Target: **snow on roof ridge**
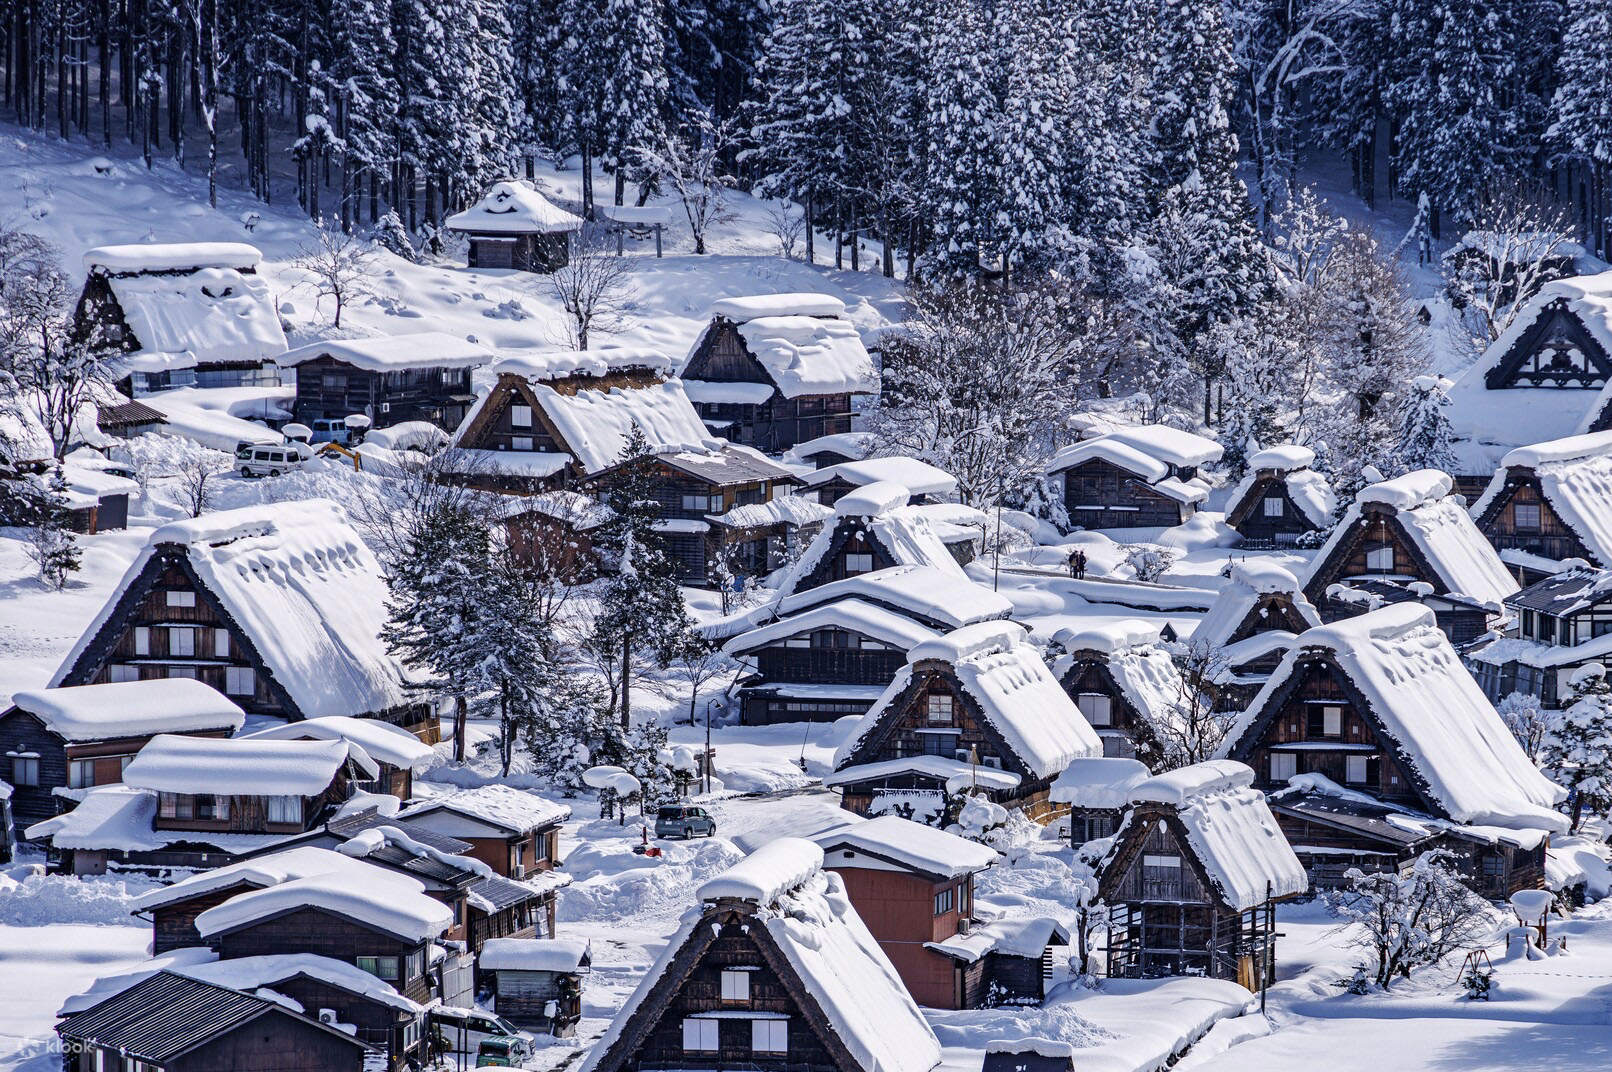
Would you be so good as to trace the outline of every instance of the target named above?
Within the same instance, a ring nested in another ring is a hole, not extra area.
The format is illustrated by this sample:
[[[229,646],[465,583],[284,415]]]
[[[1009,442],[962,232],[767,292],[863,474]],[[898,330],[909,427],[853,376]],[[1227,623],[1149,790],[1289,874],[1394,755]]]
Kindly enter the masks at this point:
[[[1053,782],[1049,792],[1049,799],[1055,802],[1069,803],[1078,807],[1116,809],[1122,808],[1130,799],[1130,789],[1150,777],[1147,766],[1134,758],[1095,756],[1074,758]]]
[[[571,807],[552,802],[533,793],[500,783],[489,784],[461,790],[441,797],[432,798],[403,810],[398,817],[406,819],[442,808],[485,822],[518,830],[523,833],[566,820],[571,816]]]
[[[477,968],[484,970],[514,970],[560,972],[576,971],[584,958],[591,955],[591,941],[586,938],[563,938],[559,937],[527,938],[500,937],[486,939],[477,957]]]
[[[147,538],[148,547],[170,542],[187,545],[206,543],[215,546],[243,539],[273,535],[283,527],[293,527],[305,533],[309,524],[336,522],[347,524],[348,517],[343,507],[329,498],[312,498],[254,505],[206,513],[198,517],[168,522],[155,528]]]
[[[1322,647],[1349,651],[1364,640],[1390,641],[1402,639],[1420,631],[1438,629],[1434,612],[1422,603],[1407,601],[1377,608],[1367,613],[1311,628],[1299,636],[1297,648]]]
[[[1130,801],[1137,803],[1152,802],[1183,806],[1194,798],[1252,786],[1255,772],[1245,764],[1233,760],[1215,759],[1205,761],[1152,776],[1136,783],[1130,789]]]
[[[17,707],[40,719],[54,732],[70,740],[80,740],[143,736],[156,733],[213,730],[239,731],[244,721],[244,712],[237,704],[206,684],[194,679],[175,678],[56,687],[16,692],[11,700]]]
[[[1444,499],[1453,488],[1453,481],[1449,474],[1436,469],[1420,469],[1402,475],[1393,479],[1366,486],[1357,494],[1357,501],[1387,504],[1399,510],[1409,510]]]
[[[337,715],[322,715],[268,728],[237,738],[241,740],[296,740],[315,739],[348,741],[360,747],[371,758],[395,767],[422,771],[435,755],[434,749],[403,728],[377,719]]]
[[[726,870],[708,880],[699,887],[697,895],[703,903],[725,898],[744,900],[764,906],[774,903],[785,893],[803,885],[822,869],[824,851],[815,843],[801,838],[785,837],[767,843]]]
[[[1160,639],[1160,624],[1140,619],[1127,618],[1104,623],[1065,627],[1055,632],[1054,639],[1068,651],[1091,650],[1112,653],[1135,647],[1143,647],[1157,644]]]
[[[132,911],[143,911],[177,902],[240,883],[266,887],[308,876],[334,873],[367,874],[378,866],[323,847],[309,844],[293,846],[282,850],[253,856],[209,870],[196,872],[169,884],[140,894],[129,903]]]
[[[908,664],[914,664],[922,660],[933,659],[955,664],[964,660],[1007,650],[1026,642],[1028,633],[1024,626],[1008,620],[990,620],[961,627],[932,640],[915,646],[909,651]]]
[[[923,871],[952,877],[985,869],[997,860],[999,855],[995,849],[941,829],[894,815],[884,815],[837,829],[815,840],[825,850],[846,846],[894,859]]]
[[[439,330],[408,333],[351,338],[331,338],[323,339],[277,354],[274,360],[281,367],[293,367],[325,355],[368,371],[388,371],[402,368],[429,367],[476,368],[495,360],[493,352],[479,344]]]
[[[834,505],[836,515],[842,517],[873,517],[885,514],[906,504],[911,495],[910,488],[891,480],[876,480],[861,486],[841,497]]]
[[[777,605],[777,613],[788,614],[823,603],[856,596],[871,600],[890,602],[914,614],[955,623],[954,628],[970,624],[969,616],[1005,618],[1012,612],[1012,603],[1003,596],[971,581],[928,565],[902,564],[829,582],[782,598]]]
[[[1101,459],[1144,477],[1151,483],[1168,477],[1169,467],[1164,461],[1137,447],[1112,437],[1112,432],[1104,434],[1061,448],[1048,463],[1047,471],[1050,473],[1072,468],[1091,459]]]
[[[244,738],[205,738],[164,733],[152,737],[123,771],[123,783],[133,788],[191,794],[317,796],[327,789],[343,765],[351,759],[373,778],[380,772],[376,764],[360,747],[345,740],[317,741],[273,741]]]
[[[471,206],[446,218],[442,223],[446,229],[473,233],[530,231],[557,232],[580,230],[583,222],[579,217],[555,205],[528,183],[518,180],[508,180],[495,183]]]
[[[883,480],[903,485],[910,493],[945,496],[955,492],[957,485],[956,478],[933,464],[908,456],[884,456],[839,463],[816,470],[805,477],[803,486],[808,490],[840,478],[851,484],[866,487]]]
[[[760,318],[788,316],[843,317],[846,311],[845,302],[831,295],[811,292],[783,292],[768,294],[731,297],[717,300],[710,306],[710,317],[720,316],[738,323]]]
[[[1228,578],[1231,583],[1245,586],[1256,592],[1268,594],[1281,592],[1298,593],[1302,586],[1293,572],[1272,560],[1255,558],[1245,558],[1231,562],[1228,568]]]
[[[1501,468],[1522,467],[1533,468],[1553,462],[1566,462],[1612,455],[1612,429],[1556,439],[1515,448],[1504,455],[1501,464]]]
[[[1313,464],[1315,457],[1315,451],[1308,447],[1291,443],[1273,445],[1254,452],[1247,460],[1249,467],[1253,469],[1271,469],[1286,470],[1306,468]]]
[[[1169,464],[1180,467],[1196,467],[1213,463],[1222,457],[1223,449],[1220,444],[1203,436],[1166,425],[1117,426],[1102,437],[1128,446]]]
[[[646,347],[623,347],[582,350],[548,351],[525,354],[506,353],[491,364],[486,371],[491,375],[512,374],[534,381],[555,380],[580,375],[600,377],[612,372],[641,369],[664,374],[672,372],[675,364],[671,358],[658,350]]]
[[[415,942],[437,937],[454,923],[453,908],[426,895],[422,882],[371,864],[374,874],[355,884],[349,875],[329,873],[301,877],[264,888],[239,894],[199,914],[193,924],[204,938],[288,911],[306,907],[327,910]]]
[[[98,268],[114,272],[169,271],[214,267],[241,269],[254,268],[262,262],[263,254],[258,248],[247,243],[229,242],[184,242],[180,243],[137,243],[108,245],[91,248],[83,255],[83,264],[87,273]]]

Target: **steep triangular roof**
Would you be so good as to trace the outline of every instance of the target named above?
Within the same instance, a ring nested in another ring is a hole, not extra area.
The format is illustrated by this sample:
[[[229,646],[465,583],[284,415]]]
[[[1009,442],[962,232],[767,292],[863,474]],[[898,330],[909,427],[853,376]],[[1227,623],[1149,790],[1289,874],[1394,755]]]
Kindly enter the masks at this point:
[[[1507,452],[1482,496],[1473,505],[1470,511],[1481,531],[1487,532],[1519,486],[1532,480],[1554,517],[1570,530],[1600,566],[1612,566],[1612,431],[1603,431],[1530,445]]]

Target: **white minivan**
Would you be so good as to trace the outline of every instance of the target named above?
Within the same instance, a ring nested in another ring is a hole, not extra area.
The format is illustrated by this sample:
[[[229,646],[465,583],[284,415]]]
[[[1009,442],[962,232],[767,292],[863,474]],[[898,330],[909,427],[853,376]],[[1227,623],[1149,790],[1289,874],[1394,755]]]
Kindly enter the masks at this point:
[[[294,445],[277,446],[253,445],[249,448],[244,447],[237,452],[238,470],[242,477],[277,476],[297,468],[302,463],[302,456]]]

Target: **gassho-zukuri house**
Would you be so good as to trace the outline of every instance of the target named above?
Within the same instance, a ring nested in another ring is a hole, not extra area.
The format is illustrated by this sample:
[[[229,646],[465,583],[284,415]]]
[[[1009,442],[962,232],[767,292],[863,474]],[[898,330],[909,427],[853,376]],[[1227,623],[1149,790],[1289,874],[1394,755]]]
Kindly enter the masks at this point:
[[[928,1072],[940,1062],[940,1045],[888,958],[852,906],[839,876],[823,869],[824,851],[810,841],[781,837],[698,887],[698,904],[684,915],[681,925],[580,1068],[580,1072],[633,1072],[640,1069],[742,1067],[760,1072]]]
[[[905,666],[836,752],[834,770],[823,783],[842,791],[842,806],[859,814],[898,814],[943,826],[956,794],[981,792],[999,805],[1021,807],[1032,819],[1051,813],[1049,786],[1075,757],[1102,755],[1103,744],[1027,638],[1026,630],[1015,622],[993,621],[965,627],[912,648]]]

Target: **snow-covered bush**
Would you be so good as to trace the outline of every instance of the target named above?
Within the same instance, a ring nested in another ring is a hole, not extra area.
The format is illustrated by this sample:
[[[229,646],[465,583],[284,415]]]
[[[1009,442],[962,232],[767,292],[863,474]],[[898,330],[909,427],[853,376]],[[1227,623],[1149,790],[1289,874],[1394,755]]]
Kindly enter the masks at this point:
[[[1157,581],[1176,561],[1178,554],[1173,550],[1155,545],[1138,543],[1122,545],[1125,553],[1123,561],[1132,571],[1136,580],[1147,582]]]
[[[1422,853],[1407,876],[1388,872],[1366,874],[1354,867],[1347,872],[1348,886],[1324,895],[1329,910],[1346,924],[1340,930],[1350,944],[1365,949],[1372,959],[1363,967],[1374,984],[1388,990],[1396,979],[1408,978],[1414,968],[1436,963],[1450,953],[1477,946],[1490,930],[1492,910],[1486,901],[1470,890],[1451,866],[1455,856],[1445,849]]]

